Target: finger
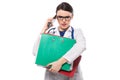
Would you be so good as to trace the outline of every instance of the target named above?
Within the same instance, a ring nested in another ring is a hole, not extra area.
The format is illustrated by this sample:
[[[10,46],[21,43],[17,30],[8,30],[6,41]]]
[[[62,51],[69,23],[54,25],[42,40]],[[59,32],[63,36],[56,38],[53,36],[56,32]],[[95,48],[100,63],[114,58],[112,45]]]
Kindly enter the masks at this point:
[[[48,22],[52,22],[53,18],[49,18],[48,21]]]
[[[52,64],[50,64],[45,67],[48,69],[50,69],[52,66]]]
[[[54,72],[54,70],[50,68],[51,69],[47,69],[51,72]]]
[[[57,71],[53,69],[49,69],[50,72],[57,73]]]
[[[56,70],[51,67],[52,68],[48,69],[50,72],[56,72]]]

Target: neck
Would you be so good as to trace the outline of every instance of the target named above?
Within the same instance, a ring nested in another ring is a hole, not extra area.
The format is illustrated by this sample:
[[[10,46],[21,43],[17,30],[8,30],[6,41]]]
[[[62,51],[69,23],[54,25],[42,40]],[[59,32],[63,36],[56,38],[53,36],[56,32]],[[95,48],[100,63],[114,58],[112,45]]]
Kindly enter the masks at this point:
[[[70,27],[68,27],[64,29],[62,29],[59,25],[58,30],[60,31],[64,31],[68,29]]]

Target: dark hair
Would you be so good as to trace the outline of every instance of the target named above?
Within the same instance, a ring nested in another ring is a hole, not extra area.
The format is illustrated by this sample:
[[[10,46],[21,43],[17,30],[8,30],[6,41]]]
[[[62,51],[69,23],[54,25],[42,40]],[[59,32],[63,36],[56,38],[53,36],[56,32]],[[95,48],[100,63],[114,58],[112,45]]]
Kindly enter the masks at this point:
[[[56,9],[56,14],[57,12],[57,11],[61,9],[65,11],[71,12],[73,15],[73,10],[72,6],[68,3],[66,2],[62,2],[62,3],[58,5]]]

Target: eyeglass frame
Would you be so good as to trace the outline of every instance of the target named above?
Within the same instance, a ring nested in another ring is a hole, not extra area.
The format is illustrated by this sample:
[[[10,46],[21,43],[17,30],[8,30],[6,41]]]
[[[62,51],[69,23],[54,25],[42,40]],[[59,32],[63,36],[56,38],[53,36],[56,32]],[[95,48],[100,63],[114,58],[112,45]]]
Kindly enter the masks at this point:
[[[56,14],[56,18],[59,20],[63,21],[64,18],[66,21],[70,21],[72,17],[70,16],[57,16]]]

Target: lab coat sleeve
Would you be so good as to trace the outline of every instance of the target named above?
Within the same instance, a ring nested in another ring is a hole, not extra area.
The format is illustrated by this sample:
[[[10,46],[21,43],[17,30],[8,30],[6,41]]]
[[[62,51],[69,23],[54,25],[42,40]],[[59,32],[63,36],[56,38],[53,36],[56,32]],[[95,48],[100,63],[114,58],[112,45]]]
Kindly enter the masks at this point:
[[[82,52],[86,49],[86,46],[85,39],[81,31],[81,29],[78,29],[74,31],[74,37],[76,41],[76,42],[73,46],[63,57],[69,61],[67,62],[71,64],[76,58],[80,56]]]
[[[35,57],[37,54],[38,49],[40,41],[41,35],[39,35],[34,44],[33,48],[33,52],[32,52]]]

